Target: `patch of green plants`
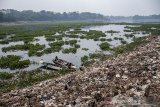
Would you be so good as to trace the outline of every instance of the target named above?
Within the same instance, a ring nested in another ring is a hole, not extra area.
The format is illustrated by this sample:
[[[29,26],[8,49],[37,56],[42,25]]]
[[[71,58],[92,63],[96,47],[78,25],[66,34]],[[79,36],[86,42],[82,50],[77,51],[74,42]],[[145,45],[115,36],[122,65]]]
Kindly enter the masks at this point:
[[[9,41],[7,40],[2,40],[1,39],[0,44],[9,44]]]
[[[121,40],[122,45],[123,44],[127,44],[128,43],[124,40]]]
[[[105,40],[109,42],[113,40],[110,38],[108,39]]]
[[[81,57],[81,59],[82,63],[86,66],[89,66],[95,62],[95,59],[100,59],[102,62],[102,60],[106,60],[107,56],[101,53],[90,53],[89,56],[85,55]]]
[[[80,49],[80,45],[79,44],[75,44],[74,47],[78,49],[79,47]]]
[[[133,50],[135,47],[143,43],[147,43],[147,42],[144,38],[140,37],[142,38],[135,38],[134,36],[133,40],[134,41],[130,43],[125,45],[122,45],[118,47],[111,49],[117,54],[119,54],[124,53],[124,52]]]
[[[153,35],[160,35],[160,24],[142,24],[139,26],[129,26],[128,28],[134,31],[135,32],[139,32],[137,31],[144,32],[144,34],[148,34],[151,33]],[[154,28],[154,29],[153,30],[153,28]]]
[[[119,31],[109,30],[110,31],[106,31],[106,33],[119,33]]]
[[[6,72],[0,73],[0,79],[6,80],[8,81],[0,81],[0,93],[5,93],[15,89],[23,88],[29,86],[30,86],[39,82],[49,79],[54,78],[59,76],[64,75],[71,72],[74,72],[74,70],[64,69],[60,69],[62,70],[52,72],[51,70],[50,72],[39,70],[41,69],[36,69],[38,70],[30,71],[31,72],[26,71],[22,71],[14,73],[8,73]]]
[[[125,28],[124,32],[132,32],[132,30],[126,29]]]
[[[47,41],[55,41],[55,37],[53,36],[45,36]]]
[[[49,44],[50,47],[61,46],[63,46],[65,42],[61,40],[62,41],[58,41],[50,43]]]
[[[106,38],[100,38],[100,41],[106,41]]]
[[[3,47],[2,50],[4,52],[11,51],[20,50],[24,51],[28,50],[28,55],[31,56],[35,55],[40,56],[40,52],[37,52],[44,49],[45,47],[45,45],[41,45],[37,43],[38,44],[33,45],[35,44],[31,44],[17,45],[12,45],[8,47]]]
[[[89,54],[90,59],[93,59],[98,58],[102,55],[99,53],[91,53],[93,54]]]
[[[21,57],[20,56],[12,55],[8,55],[6,56],[2,56],[0,59],[0,67],[2,68],[6,68],[15,69],[24,68],[28,66],[29,66],[30,62],[30,60],[21,60]]]
[[[90,30],[89,29],[89,33],[88,31],[87,34],[85,38],[88,39],[95,39],[93,40],[98,41],[100,37],[106,37],[105,33],[101,32],[103,31]]]
[[[118,37],[114,37],[114,40],[118,40],[119,38]]]
[[[88,61],[89,57],[87,55],[83,55],[85,56],[81,57],[81,61],[84,63]]]
[[[87,48],[82,48],[82,50],[86,51],[90,50]]]
[[[124,36],[127,38],[131,38],[135,36],[132,34],[125,34]]]
[[[14,77],[14,74],[6,72],[0,72],[0,79],[2,80],[6,80],[10,79]]]
[[[77,52],[77,48],[74,48],[70,47],[72,48],[66,48],[61,51],[64,53],[68,53],[66,54],[71,53],[76,53]]]
[[[78,38],[79,36],[75,34],[68,34],[64,36],[67,36],[65,37],[74,38]]]
[[[77,40],[68,40],[70,41],[65,41],[66,46],[67,45],[70,44],[72,46],[76,44],[77,42]]]
[[[108,42],[104,42],[99,45],[102,51],[103,50],[109,50],[110,48],[110,44]]]

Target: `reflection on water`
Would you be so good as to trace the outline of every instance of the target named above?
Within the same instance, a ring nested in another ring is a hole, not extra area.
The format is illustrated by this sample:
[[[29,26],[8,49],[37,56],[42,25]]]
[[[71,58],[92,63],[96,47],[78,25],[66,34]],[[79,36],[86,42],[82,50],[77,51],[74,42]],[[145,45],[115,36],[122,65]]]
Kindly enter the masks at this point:
[[[26,70],[28,71],[33,70],[39,67],[40,67],[39,61],[42,59],[46,62],[48,62],[52,63],[52,60],[56,57],[54,56],[58,56],[58,57],[73,63],[74,64],[79,67],[81,64],[81,57],[90,53],[94,53],[97,51],[101,51],[98,44],[102,43],[100,42],[102,41],[96,41],[89,39],[90,40],[85,39],[75,38],[76,39],[80,42],[77,43],[81,46],[80,47],[75,54],[69,53],[70,54],[66,54],[62,53],[62,51],[49,54],[46,54],[40,57],[34,56],[29,57],[27,53],[29,51],[15,51],[7,52],[5,53],[1,51],[2,47],[7,47],[13,45],[20,44],[24,44],[22,41],[18,42],[10,42],[9,44],[5,45],[0,45],[0,54],[1,56],[12,55],[18,55],[22,56],[22,59],[30,59],[28,60],[38,63],[36,64],[31,64],[28,68],[22,69],[20,70]],[[113,40],[108,43],[112,46],[110,47],[115,47],[121,45],[121,44],[120,40],[114,40],[114,37],[122,38],[129,43],[132,41],[132,38],[128,38],[123,35],[127,34],[131,34],[133,32],[124,32],[125,26],[127,25],[104,25],[102,26],[95,26],[82,28],[82,30],[87,31],[92,30],[96,30],[104,32],[106,35],[105,39],[111,39]],[[46,41],[46,40],[45,36],[34,37],[39,40],[30,43],[34,44],[39,43],[39,44],[44,45],[47,47],[45,48],[51,47],[47,44],[50,42]],[[139,34],[133,34],[137,37],[147,36],[147,34],[142,34],[142,32],[137,33]],[[119,33],[115,33],[113,34],[109,33],[105,33],[106,31],[110,31],[108,30],[119,31]],[[12,72],[17,71],[19,70],[12,70],[12,71],[9,69],[0,69],[0,71],[7,71]],[[72,47],[69,45],[64,45],[63,48],[67,48]],[[68,38],[64,37],[63,40],[70,40],[73,38]],[[88,51],[82,50],[82,48],[86,48],[90,49]]]

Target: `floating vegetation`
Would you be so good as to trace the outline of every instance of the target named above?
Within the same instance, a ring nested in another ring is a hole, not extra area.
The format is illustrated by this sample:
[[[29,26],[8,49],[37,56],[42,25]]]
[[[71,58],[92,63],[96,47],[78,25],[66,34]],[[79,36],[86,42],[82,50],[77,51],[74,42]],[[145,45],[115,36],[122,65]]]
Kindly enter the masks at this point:
[[[21,60],[21,57],[20,56],[12,55],[8,55],[6,56],[2,56],[0,59],[0,67],[3,68],[17,69],[18,68],[24,68],[28,66],[29,66],[30,62],[30,60]]]
[[[121,40],[122,45],[123,44],[127,44],[128,43],[124,40]]]
[[[77,42],[77,40],[68,40],[70,41],[65,41],[66,46],[67,45],[70,44],[72,46],[76,44]]]
[[[76,53],[77,52],[77,48],[66,48],[61,51],[64,53]]]
[[[131,38],[135,36],[132,34],[125,34],[124,36],[127,38]]]
[[[78,49],[79,47],[80,49],[80,45],[79,44],[75,44],[74,47]]]
[[[82,50],[86,51],[90,50],[87,48],[82,48]]]
[[[110,38],[108,39],[105,40],[109,42],[113,40]]]
[[[106,31],[106,33],[121,33],[119,31],[109,30],[110,31]]]
[[[49,41],[55,41],[55,37],[53,36],[45,36],[46,40]]]
[[[118,37],[114,37],[114,40],[118,40],[119,38]]]
[[[73,38],[78,38],[79,36],[80,35],[72,34],[69,34],[65,35],[66,37]]]
[[[66,53],[74,53],[81,50],[87,51],[93,48],[81,48],[80,49],[81,45],[82,47],[86,44],[88,47],[89,44],[94,45],[94,46],[93,50],[100,49],[95,45],[99,46],[101,50],[109,50],[110,52],[110,46],[107,44],[112,44],[114,48],[114,46],[120,45],[119,42],[124,45],[130,42],[131,41],[132,43],[132,38],[135,37],[142,36],[146,34],[150,34],[150,33],[158,35],[160,30],[160,25],[158,24],[130,24],[122,23],[122,24],[123,25],[127,25],[124,29],[124,26],[120,26],[118,26],[123,28],[116,31],[116,29],[112,29],[108,31],[105,32],[103,28],[104,28],[108,29],[110,25],[108,25],[105,23],[70,23],[66,22],[68,23],[53,23],[45,24],[47,23],[39,24],[24,24],[10,25],[6,26],[2,25],[0,27],[0,44],[2,44],[2,46],[1,50],[4,52],[11,53],[8,51],[14,51],[14,53],[19,53],[19,51],[21,51],[20,53],[24,54],[25,58],[27,58],[31,56],[37,57],[47,54],[63,51],[64,55]],[[101,29],[99,29],[99,26],[91,26],[93,25],[106,25]],[[81,64],[81,60],[80,62],[76,62],[78,66],[79,65]],[[130,32],[125,35],[124,36],[124,32]],[[121,24],[116,24],[113,26],[117,26]],[[107,33],[112,33],[107,36],[106,37]],[[25,55],[27,50],[28,54],[29,55]],[[34,61],[38,62],[38,58]],[[62,45],[66,45],[67,50],[66,48]],[[37,44],[34,43],[39,43],[39,47]],[[109,42],[104,45],[105,42]],[[71,49],[67,48],[71,46]],[[50,59],[48,60],[46,61],[50,61]],[[122,32],[119,34],[117,33]],[[88,44],[87,44],[85,43],[88,42]],[[76,54],[74,57],[77,56]],[[78,57],[80,57],[79,54]],[[130,26],[133,25],[135,26]],[[113,34],[116,33],[118,34]],[[98,42],[93,42],[96,41]],[[99,43],[102,42],[101,44]],[[7,44],[9,45],[4,45]]]
[[[92,53],[94,54],[89,54],[90,59],[93,59],[98,58],[102,55],[99,53]]]
[[[39,57],[39,52],[37,51],[42,50],[45,48],[45,45],[41,45],[37,43],[36,45],[32,44],[16,45],[12,45],[8,47],[3,47],[2,50],[4,52],[11,51],[20,50],[24,51],[23,50],[27,51],[25,50],[29,50],[28,53],[29,56],[38,55]]]
[[[125,28],[124,32],[132,32],[132,30],[126,29]]]
[[[147,43],[147,41],[143,38],[135,38],[134,36],[133,40],[134,41],[128,44],[124,45],[122,45],[120,46],[112,49],[116,54],[125,53],[123,52],[129,51],[133,49],[138,45],[143,43]]]
[[[1,42],[0,40],[0,44],[9,44],[9,41],[7,40],[2,40]]]
[[[83,55],[85,56],[81,57],[81,61],[84,63],[88,61],[89,57],[87,55]]]
[[[100,41],[106,41],[106,38],[100,38]]]
[[[99,45],[102,50],[109,50],[110,48],[110,44],[108,42],[104,42]]]

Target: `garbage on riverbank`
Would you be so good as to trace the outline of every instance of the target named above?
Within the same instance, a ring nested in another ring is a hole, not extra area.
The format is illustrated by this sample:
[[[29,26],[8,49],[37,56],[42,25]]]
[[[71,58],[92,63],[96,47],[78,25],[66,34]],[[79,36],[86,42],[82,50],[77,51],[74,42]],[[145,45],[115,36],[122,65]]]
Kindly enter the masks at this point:
[[[35,106],[58,107],[101,107],[105,107],[106,105],[113,106],[125,106],[132,105],[145,106],[149,106],[153,105],[158,107],[160,104],[160,44],[160,36],[152,36],[147,38],[149,43],[141,45],[137,47],[133,51],[117,55],[117,56],[104,61],[95,63],[90,67],[80,72],[73,72],[69,74],[62,76],[58,78],[48,80],[36,85],[26,88],[12,91],[9,93],[3,94],[0,98],[0,105],[5,106]]]

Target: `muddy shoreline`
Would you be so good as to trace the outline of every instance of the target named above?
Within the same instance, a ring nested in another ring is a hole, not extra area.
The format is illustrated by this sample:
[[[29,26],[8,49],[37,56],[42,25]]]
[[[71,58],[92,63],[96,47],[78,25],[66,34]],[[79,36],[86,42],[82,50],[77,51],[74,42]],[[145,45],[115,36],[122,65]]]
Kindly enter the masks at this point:
[[[105,107],[106,105],[115,106],[127,106],[135,104],[135,105],[149,107],[154,104],[156,107],[160,106],[160,46],[160,36],[150,36],[146,38],[149,43],[138,45],[133,51],[120,54],[107,60],[103,61],[99,61],[83,71],[79,72],[73,72],[57,78],[44,81],[38,84],[22,89],[12,91],[8,93],[3,94],[0,98],[0,106],[33,106],[38,107],[36,106],[43,107],[74,107]]]

